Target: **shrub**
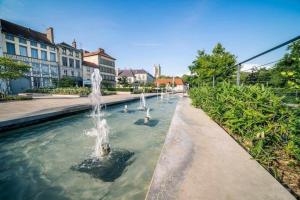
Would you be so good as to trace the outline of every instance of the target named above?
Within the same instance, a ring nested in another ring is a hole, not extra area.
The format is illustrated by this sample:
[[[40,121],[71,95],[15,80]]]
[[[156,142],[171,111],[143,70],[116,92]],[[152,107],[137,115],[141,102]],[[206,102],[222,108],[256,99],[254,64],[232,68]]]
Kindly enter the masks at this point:
[[[256,85],[252,86],[237,86],[226,83],[223,83],[214,88],[206,86],[199,88],[190,89],[190,95],[193,105],[200,107],[222,126],[249,150],[252,155],[267,167],[274,159],[279,151],[284,152],[289,156],[300,161],[300,121],[299,119],[300,113],[293,110],[283,105],[282,102],[283,97],[277,96],[271,89]]]
[[[14,96],[6,95],[8,96],[4,96],[0,98],[0,102],[3,101],[12,101],[27,100],[32,100],[32,97],[30,96]]]

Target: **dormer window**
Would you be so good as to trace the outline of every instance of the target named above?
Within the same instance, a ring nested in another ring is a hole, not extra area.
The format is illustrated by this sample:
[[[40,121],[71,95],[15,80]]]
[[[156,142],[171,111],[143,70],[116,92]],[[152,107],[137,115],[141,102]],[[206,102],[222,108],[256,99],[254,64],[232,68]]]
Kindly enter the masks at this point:
[[[69,56],[73,56],[73,51],[71,50],[69,50]]]
[[[47,49],[47,45],[42,43],[40,45],[41,48],[46,49]]]
[[[30,41],[31,46],[37,47],[37,42],[33,41]]]
[[[66,55],[66,48],[62,48],[62,54]]]
[[[26,39],[22,38],[19,38],[19,43],[26,44],[27,44],[27,43]]]
[[[14,36],[11,34],[6,34],[5,37],[8,41],[9,40],[14,41]]]

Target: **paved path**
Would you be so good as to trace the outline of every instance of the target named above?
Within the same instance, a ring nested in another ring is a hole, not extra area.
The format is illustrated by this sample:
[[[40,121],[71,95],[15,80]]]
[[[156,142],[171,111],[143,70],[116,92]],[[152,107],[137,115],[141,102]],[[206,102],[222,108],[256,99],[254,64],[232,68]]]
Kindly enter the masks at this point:
[[[157,199],[161,200],[165,199],[194,200],[276,200],[289,200],[296,199],[261,166],[221,128],[213,121],[201,110],[192,107],[188,98],[183,98],[178,104],[159,160],[154,173],[153,177],[146,199]]]
[[[90,107],[90,100],[86,97],[82,97],[80,98],[42,98],[24,101],[15,101],[0,103],[0,133],[2,129],[3,130],[12,129],[6,127],[18,127],[35,123],[41,121],[41,119],[46,120],[50,118],[56,118],[54,117],[89,109]],[[123,101],[137,99],[141,95],[127,94],[120,94],[116,95],[103,96],[103,104],[110,104]],[[156,94],[146,94],[145,97],[150,96]]]

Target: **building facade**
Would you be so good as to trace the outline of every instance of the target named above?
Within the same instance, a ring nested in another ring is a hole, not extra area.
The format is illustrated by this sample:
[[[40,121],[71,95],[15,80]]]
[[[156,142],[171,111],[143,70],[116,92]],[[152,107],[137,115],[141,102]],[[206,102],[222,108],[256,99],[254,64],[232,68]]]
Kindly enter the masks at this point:
[[[53,86],[54,79],[58,79],[59,77],[57,49],[54,42],[54,33],[53,28],[49,27],[46,31],[46,33],[42,33],[4,20],[0,19],[0,47],[0,56],[8,57],[14,60],[23,62],[31,66],[30,72],[25,75],[24,77],[10,82],[10,89],[12,93],[17,93],[25,90],[30,88],[49,87]]]
[[[85,86],[90,87],[91,85],[91,76],[94,71],[94,69],[99,69],[99,66],[93,63],[87,61],[83,61],[82,63],[83,73],[83,86]]]
[[[77,49],[76,41],[74,40],[72,44],[72,46],[64,42],[60,43],[56,45],[57,47],[59,68],[59,74],[60,78],[67,77],[69,77],[75,80],[77,86],[82,86],[83,78],[82,56],[82,51],[79,49]]]
[[[99,67],[101,76],[102,76],[102,85],[105,87],[115,87],[116,83],[115,79],[116,79],[115,61],[116,59],[107,54],[104,49],[100,48],[98,50],[93,52],[85,51],[84,50],[83,57],[84,62],[86,62],[94,64]]]
[[[154,67],[154,76],[156,79],[160,77],[161,75],[161,66],[159,65],[154,65],[153,69]]]
[[[127,69],[123,70],[118,70],[118,75],[117,80],[121,78],[122,77],[126,77],[129,84],[130,83],[143,83],[141,84],[152,83],[154,81],[154,77],[149,73],[143,69]]]
[[[180,92],[184,92],[186,88],[185,87],[183,80],[181,78],[177,78],[173,77],[175,78],[164,78],[156,79],[155,81],[156,87],[163,87],[164,89],[164,87],[174,90],[172,91]]]

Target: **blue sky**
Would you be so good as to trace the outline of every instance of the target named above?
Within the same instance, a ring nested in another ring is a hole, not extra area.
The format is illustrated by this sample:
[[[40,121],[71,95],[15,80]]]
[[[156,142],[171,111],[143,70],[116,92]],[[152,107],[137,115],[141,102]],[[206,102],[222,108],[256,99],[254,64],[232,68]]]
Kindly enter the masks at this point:
[[[63,41],[71,43],[74,37],[78,42],[79,46],[88,50],[94,50],[100,47],[104,48],[108,53],[117,58],[117,68],[143,68],[153,73],[153,64],[161,64],[163,75],[181,75],[189,71],[187,67],[195,57],[198,50],[204,49],[210,51],[217,42],[221,42],[226,48],[237,56],[239,61],[243,60],[300,34],[300,0],[294,0],[101,0],[97,1],[85,0],[59,0],[45,1],[37,0],[0,0],[0,17],[43,32],[49,26],[54,27],[56,43]],[[284,48],[252,62],[261,64],[278,59],[284,52]]]

